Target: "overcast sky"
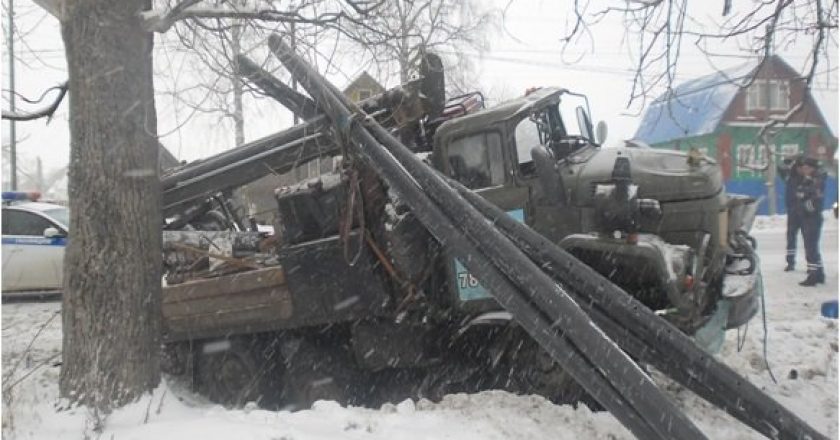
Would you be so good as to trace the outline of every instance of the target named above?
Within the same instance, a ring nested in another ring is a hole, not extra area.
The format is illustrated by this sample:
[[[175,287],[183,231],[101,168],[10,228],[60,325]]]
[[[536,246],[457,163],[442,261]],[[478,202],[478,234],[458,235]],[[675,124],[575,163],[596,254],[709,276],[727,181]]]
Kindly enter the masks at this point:
[[[609,126],[608,145],[633,136],[640,120],[641,102],[627,108],[632,78],[632,64],[622,24],[618,17],[605,20],[592,30],[591,38],[583,37],[563,53],[561,40],[571,20],[569,1],[514,1],[499,0],[490,5],[500,9],[507,6],[503,28],[492,32],[489,51],[480,58],[474,54],[480,86],[493,97],[511,97],[519,95],[532,86],[560,86],[588,95],[595,121],[604,120]],[[16,90],[23,96],[37,99],[46,88],[62,83],[67,77],[62,40],[57,20],[38,9],[30,0],[15,0],[16,33]],[[187,115],[182,106],[177,107],[171,96],[163,94],[157,97],[159,135],[163,143],[182,159],[190,160],[210,155],[231,147],[233,143],[231,124],[215,115]],[[41,157],[46,171],[66,165],[69,155],[68,107],[66,99],[48,126],[44,120],[17,124],[19,164],[23,172],[30,171],[36,155]],[[291,118],[278,105],[266,100],[246,100],[246,140],[260,137],[288,126]],[[713,67],[701,53],[686,43],[680,58],[678,82],[749,61],[732,57],[716,59]],[[189,74],[184,74],[179,64],[172,62],[171,37],[166,44],[156,44],[155,55],[158,90],[189,82]],[[837,96],[837,70],[821,75],[815,85],[815,97],[837,134],[838,107]],[[807,57],[808,45],[795,44],[776,51],[796,69],[802,69]],[[720,15],[722,1],[693,2],[692,7],[709,9],[694,12],[711,20]],[[358,73],[356,64],[344,61],[345,65],[330,77],[340,87]],[[8,89],[8,48],[4,38],[3,84]],[[740,53],[733,44],[718,51],[735,55]],[[4,123],[2,136],[4,145],[8,142],[8,129]],[[5,92],[3,108],[9,108]],[[828,63],[822,63],[821,71],[827,70]],[[829,65],[837,65],[835,55]],[[3,30],[8,29],[4,15]],[[743,2],[735,2],[736,9]]]

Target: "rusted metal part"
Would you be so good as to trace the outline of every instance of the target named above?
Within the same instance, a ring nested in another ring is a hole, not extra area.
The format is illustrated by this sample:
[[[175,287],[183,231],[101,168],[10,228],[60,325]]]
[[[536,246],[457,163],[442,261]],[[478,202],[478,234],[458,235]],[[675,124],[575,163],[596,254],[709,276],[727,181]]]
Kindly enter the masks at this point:
[[[365,240],[379,261],[391,277],[401,286],[406,281],[399,275],[394,267],[373,239],[369,232],[365,230]]]

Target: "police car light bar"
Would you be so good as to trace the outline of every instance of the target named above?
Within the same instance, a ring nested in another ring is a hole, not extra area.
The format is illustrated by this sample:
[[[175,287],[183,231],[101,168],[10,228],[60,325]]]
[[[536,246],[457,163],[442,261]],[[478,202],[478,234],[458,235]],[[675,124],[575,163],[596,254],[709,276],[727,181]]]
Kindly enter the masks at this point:
[[[23,201],[36,201],[41,198],[41,193],[36,191],[29,192],[7,191],[2,193],[2,202]]]

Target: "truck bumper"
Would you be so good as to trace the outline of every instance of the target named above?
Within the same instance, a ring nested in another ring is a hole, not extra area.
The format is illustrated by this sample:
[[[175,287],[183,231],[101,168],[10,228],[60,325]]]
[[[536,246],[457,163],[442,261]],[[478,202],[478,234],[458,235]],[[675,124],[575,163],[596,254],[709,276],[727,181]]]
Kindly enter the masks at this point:
[[[758,260],[758,256],[754,256],[756,263],[756,267],[752,274],[744,275],[727,275],[724,280],[721,302],[726,302],[729,306],[729,311],[725,329],[731,329],[739,327],[747,323],[758,312],[760,295],[763,295],[763,280]]]
[[[752,273],[743,275],[727,274],[724,280],[722,295],[716,306],[715,311],[708,321],[694,333],[693,337],[696,343],[710,353],[717,353],[723,345],[726,330],[737,328],[745,324],[758,312],[760,295],[763,295],[763,281],[757,256],[755,256],[755,269]]]

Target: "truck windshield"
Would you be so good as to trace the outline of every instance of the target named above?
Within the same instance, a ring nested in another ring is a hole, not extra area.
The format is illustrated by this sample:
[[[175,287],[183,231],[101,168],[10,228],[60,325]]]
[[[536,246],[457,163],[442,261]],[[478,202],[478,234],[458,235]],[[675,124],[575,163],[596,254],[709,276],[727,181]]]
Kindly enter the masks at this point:
[[[569,91],[566,91],[562,96],[558,107],[560,116],[565,126],[566,135],[572,137],[581,137],[586,139],[591,143],[595,143],[591,115],[589,109],[589,104],[585,95]]]

